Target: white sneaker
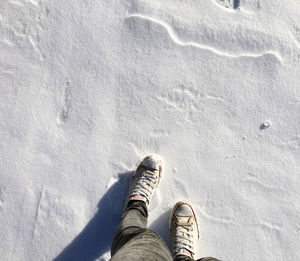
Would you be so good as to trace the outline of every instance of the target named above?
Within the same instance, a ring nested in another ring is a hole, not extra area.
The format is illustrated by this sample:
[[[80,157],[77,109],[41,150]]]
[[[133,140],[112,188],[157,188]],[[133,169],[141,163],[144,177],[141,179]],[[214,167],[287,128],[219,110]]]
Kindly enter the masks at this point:
[[[171,254],[172,252],[174,259],[176,255],[185,255],[195,259],[195,255],[197,246],[197,242],[199,238],[199,231],[197,222],[196,217],[194,211],[192,207],[189,203],[183,202],[177,202],[173,208],[170,217],[170,222],[169,224],[170,232]]]
[[[130,200],[137,200],[144,201],[146,204],[148,206],[153,195],[159,183],[162,173],[162,160],[160,156],[155,154],[145,157],[142,162],[138,166],[136,171],[132,178],[125,207]]]

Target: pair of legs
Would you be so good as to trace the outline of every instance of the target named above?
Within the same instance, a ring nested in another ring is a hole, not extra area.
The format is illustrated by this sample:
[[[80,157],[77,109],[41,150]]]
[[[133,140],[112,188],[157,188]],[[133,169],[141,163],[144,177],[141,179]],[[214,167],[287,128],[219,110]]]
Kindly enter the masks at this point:
[[[161,174],[161,160],[153,156],[149,156],[142,161],[133,177],[129,191],[128,197],[126,203],[126,207],[122,215],[121,219],[114,236],[111,249],[112,261],[173,261],[190,261],[194,260],[194,250],[193,245],[198,235],[198,229],[196,219],[191,206],[184,202],[177,203],[173,209],[170,223],[171,249],[173,253],[173,258],[169,249],[161,237],[153,231],[147,229],[148,209],[148,205],[152,195],[156,188],[159,182]],[[200,259],[197,261],[219,261],[214,258],[209,257]]]

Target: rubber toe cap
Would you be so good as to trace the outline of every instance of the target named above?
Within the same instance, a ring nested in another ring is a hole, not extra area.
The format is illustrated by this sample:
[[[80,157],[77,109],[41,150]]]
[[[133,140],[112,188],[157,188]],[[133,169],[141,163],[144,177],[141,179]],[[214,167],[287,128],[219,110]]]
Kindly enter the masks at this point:
[[[183,205],[180,205],[176,211],[175,215],[177,216],[184,217],[188,217],[193,216],[193,212],[190,206],[186,204],[181,204]]]
[[[148,168],[158,170],[161,166],[162,168],[162,159],[159,155],[155,154],[153,154],[148,156],[143,160],[142,165]]]

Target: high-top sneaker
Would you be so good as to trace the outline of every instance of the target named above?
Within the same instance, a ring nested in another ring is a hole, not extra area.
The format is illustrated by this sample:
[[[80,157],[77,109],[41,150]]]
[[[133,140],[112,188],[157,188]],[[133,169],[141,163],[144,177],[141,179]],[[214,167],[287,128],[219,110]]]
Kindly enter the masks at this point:
[[[170,217],[170,221],[169,225],[170,229],[170,234],[171,252],[174,258],[178,255],[185,255],[190,257],[194,259],[196,251],[197,246],[197,242],[199,238],[199,231],[197,222],[196,217],[194,211],[192,207],[189,203],[183,202],[177,202],[173,208]]]
[[[147,206],[148,206],[153,195],[159,183],[162,173],[162,158],[155,154],[145,157],[142,162],[138,166],[136,171],[132,178],[125,206],[126,207],[129,201],[134,200],[139,200],[145,202]]]

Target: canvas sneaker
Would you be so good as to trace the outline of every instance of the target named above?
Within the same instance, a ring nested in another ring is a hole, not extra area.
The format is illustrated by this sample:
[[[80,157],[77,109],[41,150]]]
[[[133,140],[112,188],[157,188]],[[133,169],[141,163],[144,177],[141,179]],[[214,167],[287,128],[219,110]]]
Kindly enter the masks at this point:
[[[174,258],[178,255],[185,255],[190,257],[194,259],[196,251],[197,246],[197,242],[199,238],[199,231],[197,222],[196,217],[194,211],[192,207],[189,203],[185,202],[177,202],[173,208],[170,217],[170,221],[169,225],[170,231],[170,236],[171,252]]]
[[[154,154],[144,158],[137,168],[135,173],[132,178],[131,183],[128,194],[127,201],[125,207],[129,201],[134,200],[139,200],[145,202],[147,206],[148,206],[153,195],[159,183],[162,173],[162,158],[158,155]]]

